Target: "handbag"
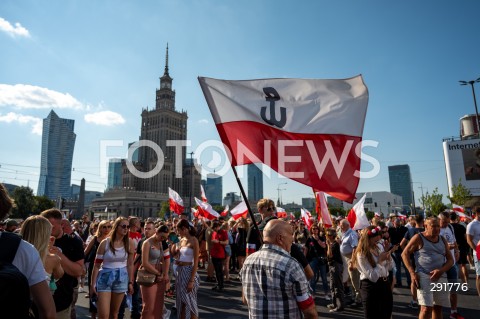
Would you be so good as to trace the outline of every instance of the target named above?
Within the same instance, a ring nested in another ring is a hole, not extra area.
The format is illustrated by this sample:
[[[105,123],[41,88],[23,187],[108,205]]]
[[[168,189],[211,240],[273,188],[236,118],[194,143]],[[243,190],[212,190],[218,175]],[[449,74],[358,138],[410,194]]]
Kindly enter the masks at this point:
[[[144,286],[150,287],[151,286],[155,283],[156,277],[156,275],[149,272],[145,269],[141,268],[142,269],[138,269],[137,274],[136,280],[137,284]]]

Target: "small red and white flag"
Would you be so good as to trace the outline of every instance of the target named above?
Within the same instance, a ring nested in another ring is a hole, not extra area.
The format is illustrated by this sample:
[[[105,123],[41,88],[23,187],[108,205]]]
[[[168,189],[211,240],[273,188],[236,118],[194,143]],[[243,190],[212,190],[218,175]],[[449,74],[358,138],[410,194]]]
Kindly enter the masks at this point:
[[[464,213],[465,212],[464,207],[454,204],[452,204],[452,209],[456,212]]]
[[[277,218],[285,218],[287,217],[287,213],[285,209],[280,207],[276,207],[276,214]]]
[[[230,212],[234,220],[236,220],[243,217],[243,218],[247,218],[248,213],[248,209],[246,204],[244,200],[237,205],[237,206],[233,208]]]
[[[169,187],[168,189],[169,193],[169,199],[170,211],[174,212],[178,215],[182,214],[184,210],[183,200],[176,191],[175,191]]]
[[[229,211],[229,206],[228,204],[220,214],[222,217],[226,217]]]
[[[199,217],[199,213],[198,210],[192,207],[191,210],[192,213],[194,217],[198,218]]]
[[[220,215],[214,210],[210,204],[202,201],[195,197],[195,201],[198,206],[197,209],[200,215],[210,220],[213,220],[220,217]]]
[[[456,211],[455,213],[460,217],[464,219],[471,220],[472,218],[466,214],[461,212]]]
[[[349,220],[350,225],[353,230],[360,230],[370,226],[370,224],[366,215],[364,208],[364,204],[366,196],[366,192],[362,197],[352,208],[349,212],[347,218],[348,222]]]
[[[360,177],[360,151],[368,100],[368,91],[361,75],[352,78],[327,80],[311,79],[268,79],[235,81],[200,77],[198,79],[221,139],[230,153],[231,166],[244,165],[254,163],[263,163],[282,175],[342,200],[350,202],[354,200]]]
[[[333,225],[330,213],[328,209],[327,201],[326,200],[325,193],[321,192],[315,192],[316,202],[316,209],[318,221],[321,221],[323,225],[325,228],[329,228]]]
[[[208,202],[204,189],[202,185],[200,185],[201,191],[201,198],[203,202]]]
[[[308,229],[310,229],[311,225],[313,224],[312,219],[311,213],[307,210],[303,208],[301,208],[301,217]]]

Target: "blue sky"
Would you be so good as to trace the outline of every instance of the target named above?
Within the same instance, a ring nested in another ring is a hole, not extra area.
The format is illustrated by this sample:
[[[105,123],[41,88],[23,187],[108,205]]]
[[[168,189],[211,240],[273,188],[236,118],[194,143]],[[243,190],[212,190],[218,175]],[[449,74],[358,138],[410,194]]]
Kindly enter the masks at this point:
[[[169,66],[176,95],[176,108],[188,111],[188,136],[194,149],[202,143],[218,136],[196,76],[230,79],[248,79],[278,77],[307,78],[347,78],[361,73],[369,89],[370,97],[363,139],[378,141],[378,147],[363,150],[381,163],[380,173],[373,178],[361,179],[358,192],[389,190],[388,165],[410,164],[417,199],[422,185],[424,193],[438,187],[441,193],[448,194],[441,138],[459,135],[459,117],[475,112],[470,88],[459,86],[458,81],[480,78],[478,55],[480,51],[478,15],[480,3],[473,1],[312,1],[263,0],[225,1],[160,1],[32,1],[2,0],[0,4],[0,133],[2,144],[0,152],[0,181],[37,188],[41,148],[41,120],[53,109],[60,117],[74,119],[77,138],[74,153],[72,183],[85,177],[87,189],[102,191],[107,179],[100,174],[100,140],[123,140],[125,147],[110,148],[107,155],[125,157],[127,143],[137,140],[140,133],[141,108],[154,107],[155,95],[165,65],[165,48],[168,41],[170,52]],[[280,193],[284,202],[301,202],[301,198],[311,196],[310,189],[289,180]],[[273,174],[263,182],[265,195],[276,200],[278,184],[286,182]],[[224,191],[239,191],[231,173],[224,176]],[[212,159],[206,151],[200,160],[206,166]],[[367,162],[362,171],[372,169]]]

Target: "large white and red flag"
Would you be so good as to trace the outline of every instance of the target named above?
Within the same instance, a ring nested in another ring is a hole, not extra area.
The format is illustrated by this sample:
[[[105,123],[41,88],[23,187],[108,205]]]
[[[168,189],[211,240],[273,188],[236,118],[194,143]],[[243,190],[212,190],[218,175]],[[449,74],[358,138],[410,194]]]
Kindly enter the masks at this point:
[[[333,225],[330,213],[328,209],[327,201],[326,200],[325,193],[321,192],[315,192],[316,204],[316,208],[317,216],[318,220],[322,222],[322,223],[325,228],[329,228]]]
[[[210,220],[212,220],[220,217],[220,216],[212,207],[209,203],[205,202],[202,201],[195,197],[195,201],[198,207],[197,208],[199,215],[200,215]]]
[[[276,209],[276,214],[277,218],[285,218],[287,217],[287,213],[285,209],[277,206]]]
[[[311,226],[313,222],[312,223],[312,218],[311,213],[307,210],[303,208],[301,208],[301,218],[304,222],[308,229],[310,229]]]
[[[465,212],[464,207],[454,204],[452,204],[452,209],[456,212],[464,213]]]
[[[254,163],[263,163],[284,176],[345,201],[352,202],[359,182],[361,144],[368,101],[368,91],[360,75],[352,78],[336,80],[300,79],[270,79],[235,81],[199,77],[199,81],[220,136],[227,149],[232,166]]]
[[[220,214],[222,217],[226,217],[229,211],[229,206],[228,204]]]
[[[169,194],[169,199],[170,211],[174,212],[179,215],[181,215],[183,212],[184,211],[183,200],[179,195],[177,192],[170,188],[168,188]]]
[[[203,202],[208,202],[204,189],[202,185],[200,185],[201,191],[201,198]]]
[[[248,213],[248,209],[246,204],[245,201],[242,201],[230,211],[231,214],[234,220],[236,220],[242,217],[245,218],[247,218]]]
[[[364,204],[366,196],[366,192],[362,197],[352,208],[349,212],[346,219],[349,221],[350,225],[353,230],[360,230],[370,226],[370,224],[366,215],[364,208]]]

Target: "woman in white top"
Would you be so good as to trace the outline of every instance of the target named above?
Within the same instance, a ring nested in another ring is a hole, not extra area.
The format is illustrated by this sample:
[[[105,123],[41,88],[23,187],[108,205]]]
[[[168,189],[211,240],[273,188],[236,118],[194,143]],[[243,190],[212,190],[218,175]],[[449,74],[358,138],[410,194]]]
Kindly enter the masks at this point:
[[[176,298],[177,318],[182,319],[194,319],[198,318],[197,292],[199,285],[199,277],[197,271],[199,256],[199,244],[197,238],[195,237],[196,233],[195,228],[187,220],[181,219],[176,226],[178,234],[181,238],[178,249],[176,245],[171,245],[171,252],[176,261],[177,267],[175,289],[176,287]]]
[[[94,268],[91,281],[90,294],[98,294],[97,308],[99,319],[117,319],[120,306],[122,302],[125,292],[133,294],[133,261],[134,245],[132,240],[128,237],[129,227],[129,223],[127,218],[123,217],[118,217],[114,223],[113,228],[108,237],[101,242],[97,251]]]
[[[381,227],[370,226],[362,230],[358,245],[355,250],[352,259],[353,266],[357,268],[360,273],[360,292],[362,299],[364,313],[364,317],[370,319],[391,319],[393,304],[393,295],[388,277],[389,271],[393,266],[391,255],[392,250],[386,252],[383,246],[377,244],[381,239]]]

